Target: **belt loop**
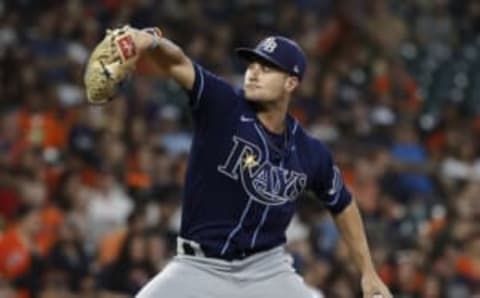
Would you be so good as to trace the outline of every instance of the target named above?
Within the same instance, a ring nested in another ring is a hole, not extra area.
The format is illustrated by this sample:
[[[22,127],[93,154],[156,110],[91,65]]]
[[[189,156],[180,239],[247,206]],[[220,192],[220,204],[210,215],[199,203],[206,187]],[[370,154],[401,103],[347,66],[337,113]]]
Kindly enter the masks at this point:
[[[185,255],[185,252],[183,246],[184,241],[183,240],[181,237],[177,237],[177,254],[181,255]]]
[[[185,243],[187,244],[193,249],[195,256],[205,257],[205,255],[202,249],[201,248],[200,244],[194,241],[185,239],[181,237],[177,237],[177,253],[180,254],[185,255],[185,251],[183,247],[184,242]]]

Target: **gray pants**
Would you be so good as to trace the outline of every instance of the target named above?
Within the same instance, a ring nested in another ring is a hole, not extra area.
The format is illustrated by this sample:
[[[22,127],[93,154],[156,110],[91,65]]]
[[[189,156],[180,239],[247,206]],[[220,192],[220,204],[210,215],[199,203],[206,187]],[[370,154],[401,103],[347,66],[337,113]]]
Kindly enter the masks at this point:
[[[302,278],[294,272],[292,265],[292,259],[285,251],[283,247],[278,247],[271,250],[253,255],[243,260],[230,262],[201,256],[188,256],[179,251],[177,256],[137,294],[137,298],[250,298],[311,298],[316,297],[304,283]]]

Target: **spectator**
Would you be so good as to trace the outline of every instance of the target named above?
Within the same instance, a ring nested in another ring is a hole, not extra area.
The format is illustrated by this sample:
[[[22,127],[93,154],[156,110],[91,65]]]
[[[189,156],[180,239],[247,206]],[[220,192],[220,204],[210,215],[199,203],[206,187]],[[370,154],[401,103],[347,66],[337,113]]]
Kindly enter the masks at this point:
[[[90,239],[89,241],[95,248],[98,244],[100,239],[105,236],[107,232],[125,225],[126,224],[128,215],[134,207],[131,199],[125,192],[122,187],[114,176],[109,170],[105,170],[98,175],[97,185],[92,189],[88,203],[87,208],[88,235]]]
[[[83,240],[73,222],[66,222],[61,228],[58,242],[51,251],[47,259],[48,267],[58,271],[59,275],[63,275],[65,280],[61,283],[65,284],[66,289],[75,292],[79,290],[81,281],[86,277],[90,270],[88,257],[83,245]]]
[[[153,275],[157,273],[154,266],[149,262],[147,252],[147,243],[143,234],[130,234],[127,237],[123,245],[118,259],[104,270],[101,274],[102,276],[101,280],[102,288],[113,292],[133,295],[139,291]]]
[[[38,277],[41,276],[44,263],[39,245],[36,241],[36,237],[41,230],[40,212],[38,208],[25,205],[18,210],[15,223],[8,229],[0,240],[0,275],[6,278],[19,292],[20,297],[31,297],[31,295],[38,292],[41,285]]]

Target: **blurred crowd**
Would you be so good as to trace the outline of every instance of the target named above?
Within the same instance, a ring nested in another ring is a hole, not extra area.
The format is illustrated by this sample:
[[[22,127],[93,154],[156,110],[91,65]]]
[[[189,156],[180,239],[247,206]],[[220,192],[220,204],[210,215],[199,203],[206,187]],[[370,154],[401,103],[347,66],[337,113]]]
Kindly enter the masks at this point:
[[[362,211],[376,268],[396,297],[480,297],[480,1],[470,0],[208,0],[117,0],[5,1],[0,3],[0,298],[24,297],[131,297],[175,255],[175,238],[179,228],[181,197],[191,137],[191,121],[185,93],[173,82],[165,78],[147,61],[140,61],[134,78],[125,85],[119,97],[101,108],[86,105],[82,79],[86,58],[107,29],[129,23],[137,27],[159,26],[167,37],[179,44],[191,58],[240,87],[244,65],[232,54],[236,46],[252,46],[267,35],[282,34],[299,41],[309,59],[307,74],[291,106],[291,113],[315,136],[327,143]],[[318,200],[307,193],[298,200],[298,212],[288,231],[288,249],[294,255],[295,267],[307,283],[328,297],[360,297],[359,278],[330,216]]]

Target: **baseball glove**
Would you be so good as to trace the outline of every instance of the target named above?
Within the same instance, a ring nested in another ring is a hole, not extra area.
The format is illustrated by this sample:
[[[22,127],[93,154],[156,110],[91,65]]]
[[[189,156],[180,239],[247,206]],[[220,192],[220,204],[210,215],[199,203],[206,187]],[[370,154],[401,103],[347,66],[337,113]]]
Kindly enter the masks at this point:
[[[111,100],[114,96],[120,84],[134,71],[136,62],[138,60],[140,52],[134,40],[134,29],[128,25],[120,28],[111,30],[107,30],[105,38],[97,45],[90,57],[85,71],[84,80],[88,102],[92,104],[103,104]]]

